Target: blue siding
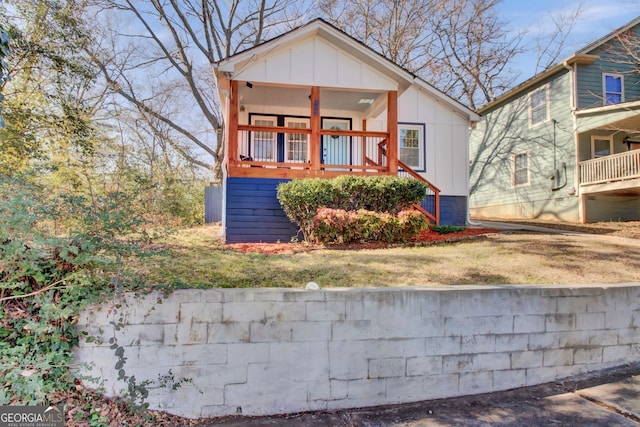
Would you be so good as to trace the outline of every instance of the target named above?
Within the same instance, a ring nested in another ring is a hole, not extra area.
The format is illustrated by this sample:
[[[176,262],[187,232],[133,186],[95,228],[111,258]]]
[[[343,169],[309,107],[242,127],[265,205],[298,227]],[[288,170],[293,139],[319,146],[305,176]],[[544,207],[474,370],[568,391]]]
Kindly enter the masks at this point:
[[[441,196],[440,199],[441,208],[440,225],[447,225],[464,226],[466,223],[467,201],[467,197],[463,196]]]
[[[277,199],[276,192],[278,184],[290,180],[282,179],[242,178],[227,178],[226,230],[226,243],[263,242],[289,242],[293,236],[297,236],[302,240],[302,235],[298,236],[298,227],[286,217]],[[441,208],[441,225],[457,225],[464,226],[466,220],[467,198],[463,196],[440,196]],[[423,207],[433,206],[433,195],[422,201]]]
[[[446,225],[465,226],[466,222],[467,202],[467,197],[463,196],[444,196],[440,195],[440,225]],[[431,213],[435,212],[435,196],[427,196],[421,203],[421,207]]]
[[[227,178],[226,230],[226,243],[258,242],[289,242],[291,238],[297,235],[298,227],[287,218],[282,209],[276,196],[277,185],[282,182],[286,182],[290,180],[282,179],[242,178]]]

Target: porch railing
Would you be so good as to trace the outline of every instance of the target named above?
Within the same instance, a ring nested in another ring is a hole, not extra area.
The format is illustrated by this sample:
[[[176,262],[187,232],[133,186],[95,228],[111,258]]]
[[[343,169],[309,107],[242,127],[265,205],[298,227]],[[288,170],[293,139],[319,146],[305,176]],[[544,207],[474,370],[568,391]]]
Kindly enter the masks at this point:
[[[311,128],[266,127],[245,125],[240,125],[238,133],[238,159],[232,159],[234,166],[248,168],[263,168],[261,172],[266,176],[270,175],[270,170],[279,169],[285,169],[293,171],[312,171],[311,152]],[[377,156],[379,143],[389,137],[387,132],[348,131],[344,130],[320,130],[320,156],[319,171],[365,174],[388,173],[386,162],[374,165],[367,161],[367,157]]]
[[[602,157],[585,161],[579,163],[581,185],[586,185],[618,181],[636,178],[640,178],[640,150],[634,150],[626,152]]]
[[[419,180],[427,185],[427,190],[424,198],[420,205],[416,204],[413,207],[423,213],[429,220],[431,222],[437,225],[440,225],[440,194],[441,190],[419,174],[403,162],[398,159],[398,176],[410,177]],[[386,139],[378,143],[378,149],[377,157],[381,162],[386,156]],[[373,164],[378,164],[373,160],[368,158],[367,161]]]
[[[440,189],[421,176],[404,163],[399,160],[399,176],[408,176],[419,180],[428,186],[425,198],[420,205],[414,205],[414,208],[420,211],[434,224],[439,225],[440,223]]]
[[[311,150],[311,128],[270,127],[247,125],[238,125],[237,158],[230,158],[230,176],[295,178],[321,176],[330,177],[346,174],[372,175],[377,174],[389,174],[386,147],[389,135],[385,132],[351,131],[343,130],[320,130],[320,150]],[[413,206],[420,211],[433,223],[440,224],[440,190],[406,164],[398,160],[398,175],[412,177],[427,184],[428,189],[422,204]],[[314,151],[319,153],[321,159],[316,171],[310,157]]]

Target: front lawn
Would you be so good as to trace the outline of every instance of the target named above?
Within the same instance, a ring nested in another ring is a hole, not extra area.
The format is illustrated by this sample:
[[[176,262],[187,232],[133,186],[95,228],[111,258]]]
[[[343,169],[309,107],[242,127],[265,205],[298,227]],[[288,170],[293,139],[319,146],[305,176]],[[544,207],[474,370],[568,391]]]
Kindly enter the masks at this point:
[[[301,251],[293,253],[245,253],[226,246],[217,238],[219,227],[209,225],[181,231],[154,245],[165,250],[165,255],[150,258],[136,268],[145,278],[150,287],[180,288],[185,287],[293,287],[302,288],[311,280],[323,287],[356,287],[490,284],[615,283],[640,281],[640,248],[640,242],[594,236],[549,235],[536,233],[496,233],[469,240],[425,246],[413,246],[378,249],[322,249],[305,247],[302,243],[294,246]]]

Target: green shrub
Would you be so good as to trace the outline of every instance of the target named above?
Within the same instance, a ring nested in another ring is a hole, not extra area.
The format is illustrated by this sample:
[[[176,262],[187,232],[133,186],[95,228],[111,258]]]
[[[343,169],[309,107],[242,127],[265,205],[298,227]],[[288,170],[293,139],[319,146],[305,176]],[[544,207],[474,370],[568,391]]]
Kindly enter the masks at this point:
[[[21,178],[0,177],[0,356],[3,380],[0,386],[0,405],[16,404],[31,405],[48,403],[57,391],[74,387],[75,374],[71,368],[73,347],[79,339],[74,325],[81,310],[89,304],[103,299],[126,281],[122,260],[136,254],[138,238],[144,238],[134,211],[130,210],[131,195],[116,193],[90,199],[78,196],[50,194],[48,190]]]
[[[295,180],[278,185],[277,196],[285,213],[291,221],[297,223],[307,241],[312,240],[311,235],[314,226],[313,220],[320,208],[340,209],[346,211],[357,211],[361,209],[381,213],[387,212],[393,215],[423,200],[426,194],[427,186],[423,183],[415,179],[390,176],[368,177],[344,175],[331,180],[318,178]]]
[[[343,244],[367,241],[385,242],[387,243],[407,241],[427,226],[426,218],[419,212],[412,210],[405,210],[395,215],[360,209],[356,211],[346,211],[342,209],[320,208],[313,220],[313,228],[310,234],[312,240],[319,243],[330,244],[339,243]]]

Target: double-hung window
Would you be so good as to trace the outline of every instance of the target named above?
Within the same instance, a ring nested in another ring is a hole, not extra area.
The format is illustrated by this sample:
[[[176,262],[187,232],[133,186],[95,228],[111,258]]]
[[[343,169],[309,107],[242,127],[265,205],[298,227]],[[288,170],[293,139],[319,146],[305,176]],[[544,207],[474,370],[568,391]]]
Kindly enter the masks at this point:
[[[624,102],[624,82],[623,75],[619,74],[607,73],[603,73],[603,100],[605,105],[614,104]]]
[[[549,85],[547,84],[537,89],[529,94],[529,125],[531,127],[549,120]]]
[[[265,131],[257,131],[253,133],[253,141],[251,153],[252,158],[256,161],[265,161],[272,162],[276,161],[276,148],[277,146],[276,133]],[[276,117],[254,116],[251,123],[255,126],[272,127],[276,126]]]
[[[523,186],[529,184],[529,152],[524,152],[513,155],[513,169],[512,182],[514,187]]]
[[[285,133],[285,162],[301,162],[303,163],[308,161],[308,146],[309,134],[305,133]],[[304,129],[309,127],[310,123],[309,119],[303,119],[285,118],[285,127],[292,128]]]
[[[423,124],[399,124],[399,157],[400,161],[415,170],[422,171],[426,170],[424,161],[425,157],[424,151],[425,149],[424,137],[425,129]]]

